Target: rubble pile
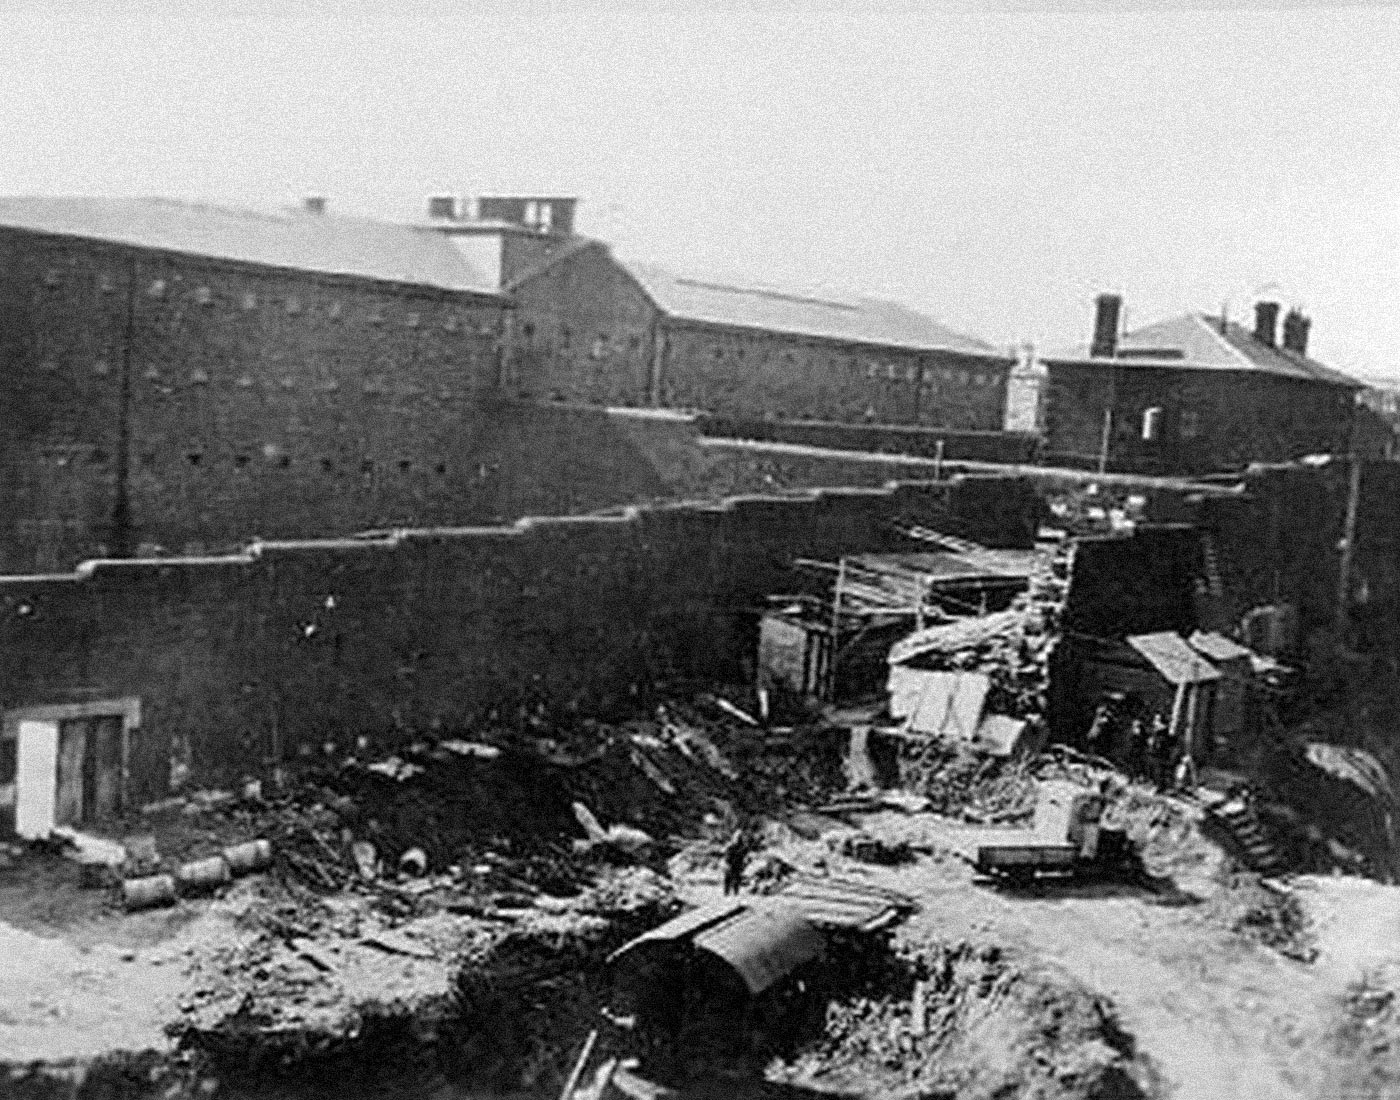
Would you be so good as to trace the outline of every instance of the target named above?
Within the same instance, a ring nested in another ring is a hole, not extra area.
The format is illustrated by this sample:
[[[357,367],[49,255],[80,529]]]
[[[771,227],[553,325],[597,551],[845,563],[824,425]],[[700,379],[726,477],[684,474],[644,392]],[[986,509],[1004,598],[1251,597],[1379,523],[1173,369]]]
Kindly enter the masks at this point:
[[[1348,1081],[1346,1095],[1365,1096],[1393,1096],[1400,1092],[1400,968],[1391,965],[1379,968],[1352,985],[1346,996],[1343,1020],[1332,1040],[1341,1051],[1354,1056],[1358,1070],[1353,1081]]]
[[[370,906],[342,898],[323,899],[296,885],[268,880],[241,901],[238,938],[197,962],[195,982],[170,1033],[226,1081],[263,1081],[275,1077],[315,1080],[330,1072],[369,1081],[385,1074],[441,1075],[509,1090],[532,1087],[567,1063],[567,1044],[588,1025],[601,1001],[600,966],[611,949],[673,914],[678,905],[669,882],[643,868],[603,870],[596,883],[575,896],[521,911],[510,921],[486,921],[441,911],[394,924]]]
[[[659,867],[705,819],[724,826],[790,806],[820,804],[844,786],[845,732],[818,724],[771,731],[713,695],[660,711],[653,720],[609,724],[587,719],[554,728],[537,723],[522,729],[418,741],[381,760],[352,757],[299,767],[280,791],[252,789],[243,796],[200,793],[171,808],[160,826],[162,859],[216,856],[230,840],[268,839],[278,876],[326,895],[348,890],[374,895],[384,912],[401,919],[442,908],[487,916],[529,905],[536,896],[570,897],[591,882],[599,865],[642,863]]]
[[[900,957],[887,973],[871,972],[866,988],[828,1006],[823,1036],[783,1067],[783,1081],[826,1091],[848,1088],[870,1095],[872,1082],[883,1095],[957,1096],[962,1100],[1008,1096],[1121,1098],[1146,1095],[1135,1075],[1131,1040],[1122,1032],[1106,1002],[1057,973],[1022,964],[995,946],[965,942],[927,945]]]
[[[901,780],[906,787],[925,796],[933,812],[979,824],[1018,824],[1029,820],[1035,804],[1035,783],[1030,761],[997,756],[967,743],[930,739],[907,749],[901,760]]]
[[[1317,955],[1306,914],[1296,897],[1285,889],[1271,886],[1257,875],[1245,872],[1230,874],[1222,890],[1214,895],[1209,904],[1212,918],[1248,939],[1273,949],[1285,956],[1301,962],[1313,962]]]
[[[451,1028],[451,1056],[476,1086],[505,1092],[546,1090],[555,1095],[563,1082],[561,1074],[572,1061],[576,1039],[594,1027],[609,991],[602,965],[609,954],[637,934],[662,923],[681,908],[669,881],[645,870],[634,869],[612,875],[559,911],[531,914],[494,940],[476,965],[459,973],[456,992],[458,1012]]]

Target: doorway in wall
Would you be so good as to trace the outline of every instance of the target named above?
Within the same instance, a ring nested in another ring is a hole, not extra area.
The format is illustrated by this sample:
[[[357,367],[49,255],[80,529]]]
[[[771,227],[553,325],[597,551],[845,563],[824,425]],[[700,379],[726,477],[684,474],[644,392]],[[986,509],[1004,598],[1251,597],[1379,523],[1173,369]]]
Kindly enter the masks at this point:
[[[14,832],[25,838],[45,837],[57,827],[83,827],[117,814],[123,809],[124,779],[129,732],[135,725],[139,707],[131,700],[107,704],[90,704],[34,709],[7,715],[2,736],[15,742],[5,756],[13,758],[13,775],[8,785],[14,811]]]

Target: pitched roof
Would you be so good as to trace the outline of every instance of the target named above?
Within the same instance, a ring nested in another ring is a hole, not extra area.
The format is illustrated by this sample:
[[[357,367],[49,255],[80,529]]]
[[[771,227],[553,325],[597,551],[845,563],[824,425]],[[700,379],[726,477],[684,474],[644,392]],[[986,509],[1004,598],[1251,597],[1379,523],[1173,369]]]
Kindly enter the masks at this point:
[[[158,199],[100,198],[0,197],[0,226],[268,266],[424,286],[461,292],[496,293],[495,283],[474,267],[448,236],[428,229],[342,216],[312,214],[300,211],[262,212]]]
[[[1089,357],[1088,345],[1080,344],[1062,353],[1042,355],[1046,362],[1088,362],[1099,364],[1111,361],[1117,365],[1180,369],[1242,371],[1362,389],[1361,383],[1308,357],[1277,347],[1270,347],[1255,339],[1251,330],[1232,322],[1222,325],[1219,318],[1199,313],[1187,313],[1127,332],[1120,340],[1117,356],[1113,360]]]
[[[733,284],[681,276],[651,264],[619,261],[663,312],[687,320],[853,342],[921,350],[946,350],[974,355],[1007,358],[986,342],[957,333],[924,315],[899,304],[880,299],[823,292],[814,294],[767,286]]]

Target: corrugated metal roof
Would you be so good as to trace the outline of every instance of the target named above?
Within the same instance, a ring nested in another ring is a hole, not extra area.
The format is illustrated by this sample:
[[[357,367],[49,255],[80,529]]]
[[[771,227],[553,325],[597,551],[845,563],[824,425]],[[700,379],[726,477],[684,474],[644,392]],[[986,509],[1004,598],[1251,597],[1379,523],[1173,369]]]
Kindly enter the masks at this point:
[[[1219,318],[1192,312],[1129,331],[1120,339],[1118,355],[1112,359],[1090,357],[1088,345],[1082,343],[1059,353],[1047,353],[1040,358],[1049,363],[1081,362],[1131,367],[1251,372],[1362,389],[1361,383],[1310,358],[1256,341],[1251,330],[1229,321],[1222,327]]]
[[[917,311],[887,300],[825,292],[806,293],[784,288],[704,280],[676,274],[655,265],[618,260],[663,311],[679,319],[868,344],[919,350],[945,350],[988,357],[1007,358],[983,341],[956,332]]]
[[[447,235],[428,229],[362,219],[295,211],[261,212],[157,199],[98,198],[0,197],[0,226],[267,266],[431,287],[461,292],[497,293],[495,283],[469,263]]]
[[[763,991],[801,965],[823,954],[824,938],[795,908],[762,898],[747,902],[727,902],[705,906],[684,914],[633,939],[608,958],[611,964],[650,943],[688,943],[723,960],[738,974],[753,995]]]
[[[912,898],[900,892],[844,878],[817,878],[806,875],[796,875],[783,884],[774,896],[799,911],[805,919],[815,925],[859,930],[884,924],[891,919],[908,914],[918,908]]]
[[[770,903],[749,909],[737,916],[704,929],[692,939],[695,946],[724,960],[738,973],[751,993],[757,994],[775,984],[802,964],[822,956],[825,945],[824,937],[798,912],[785,906]]]
[[[1190,647],[1180,635],[1169,631],[1127,637],[1127,644],[1145,658],[1170,684],[1184,684],[1206,682],[1221,679],[1221,674],[1203,657]]]

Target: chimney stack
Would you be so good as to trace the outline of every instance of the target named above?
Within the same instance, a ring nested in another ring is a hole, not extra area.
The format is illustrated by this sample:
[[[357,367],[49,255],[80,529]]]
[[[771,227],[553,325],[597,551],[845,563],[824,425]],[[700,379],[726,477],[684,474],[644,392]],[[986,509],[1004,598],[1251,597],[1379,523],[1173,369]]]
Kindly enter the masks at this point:
[[[1111,294],[1100,294],[1097,298],[1094,331],[1090,349],[1090,356],[1112,358],[1116,356],[1122,301],[1121,295]]]
[[[327,200],[325,196],[319,195],[309,195],[304,198],[303,203],[303,208],[306,213],[314,215],[325,215],[327,208]]]
[[[455,196],[447,195],[437,195],[428,197],[428,218],[434,220],[456,220],[458,212],[458,201]]]
[[[1270,347],[1276,346],[1276,333],[1278,317],[1280,307],[1278,303],[1265,301],[1256,303],[1255,308],[1255,323],[1254,338],[1261,343]]]
[[[1300,356],[1307,356],[1307,346],[1311,320],[1296,309],[1290,309],[1283,321],[1283,348]]]

